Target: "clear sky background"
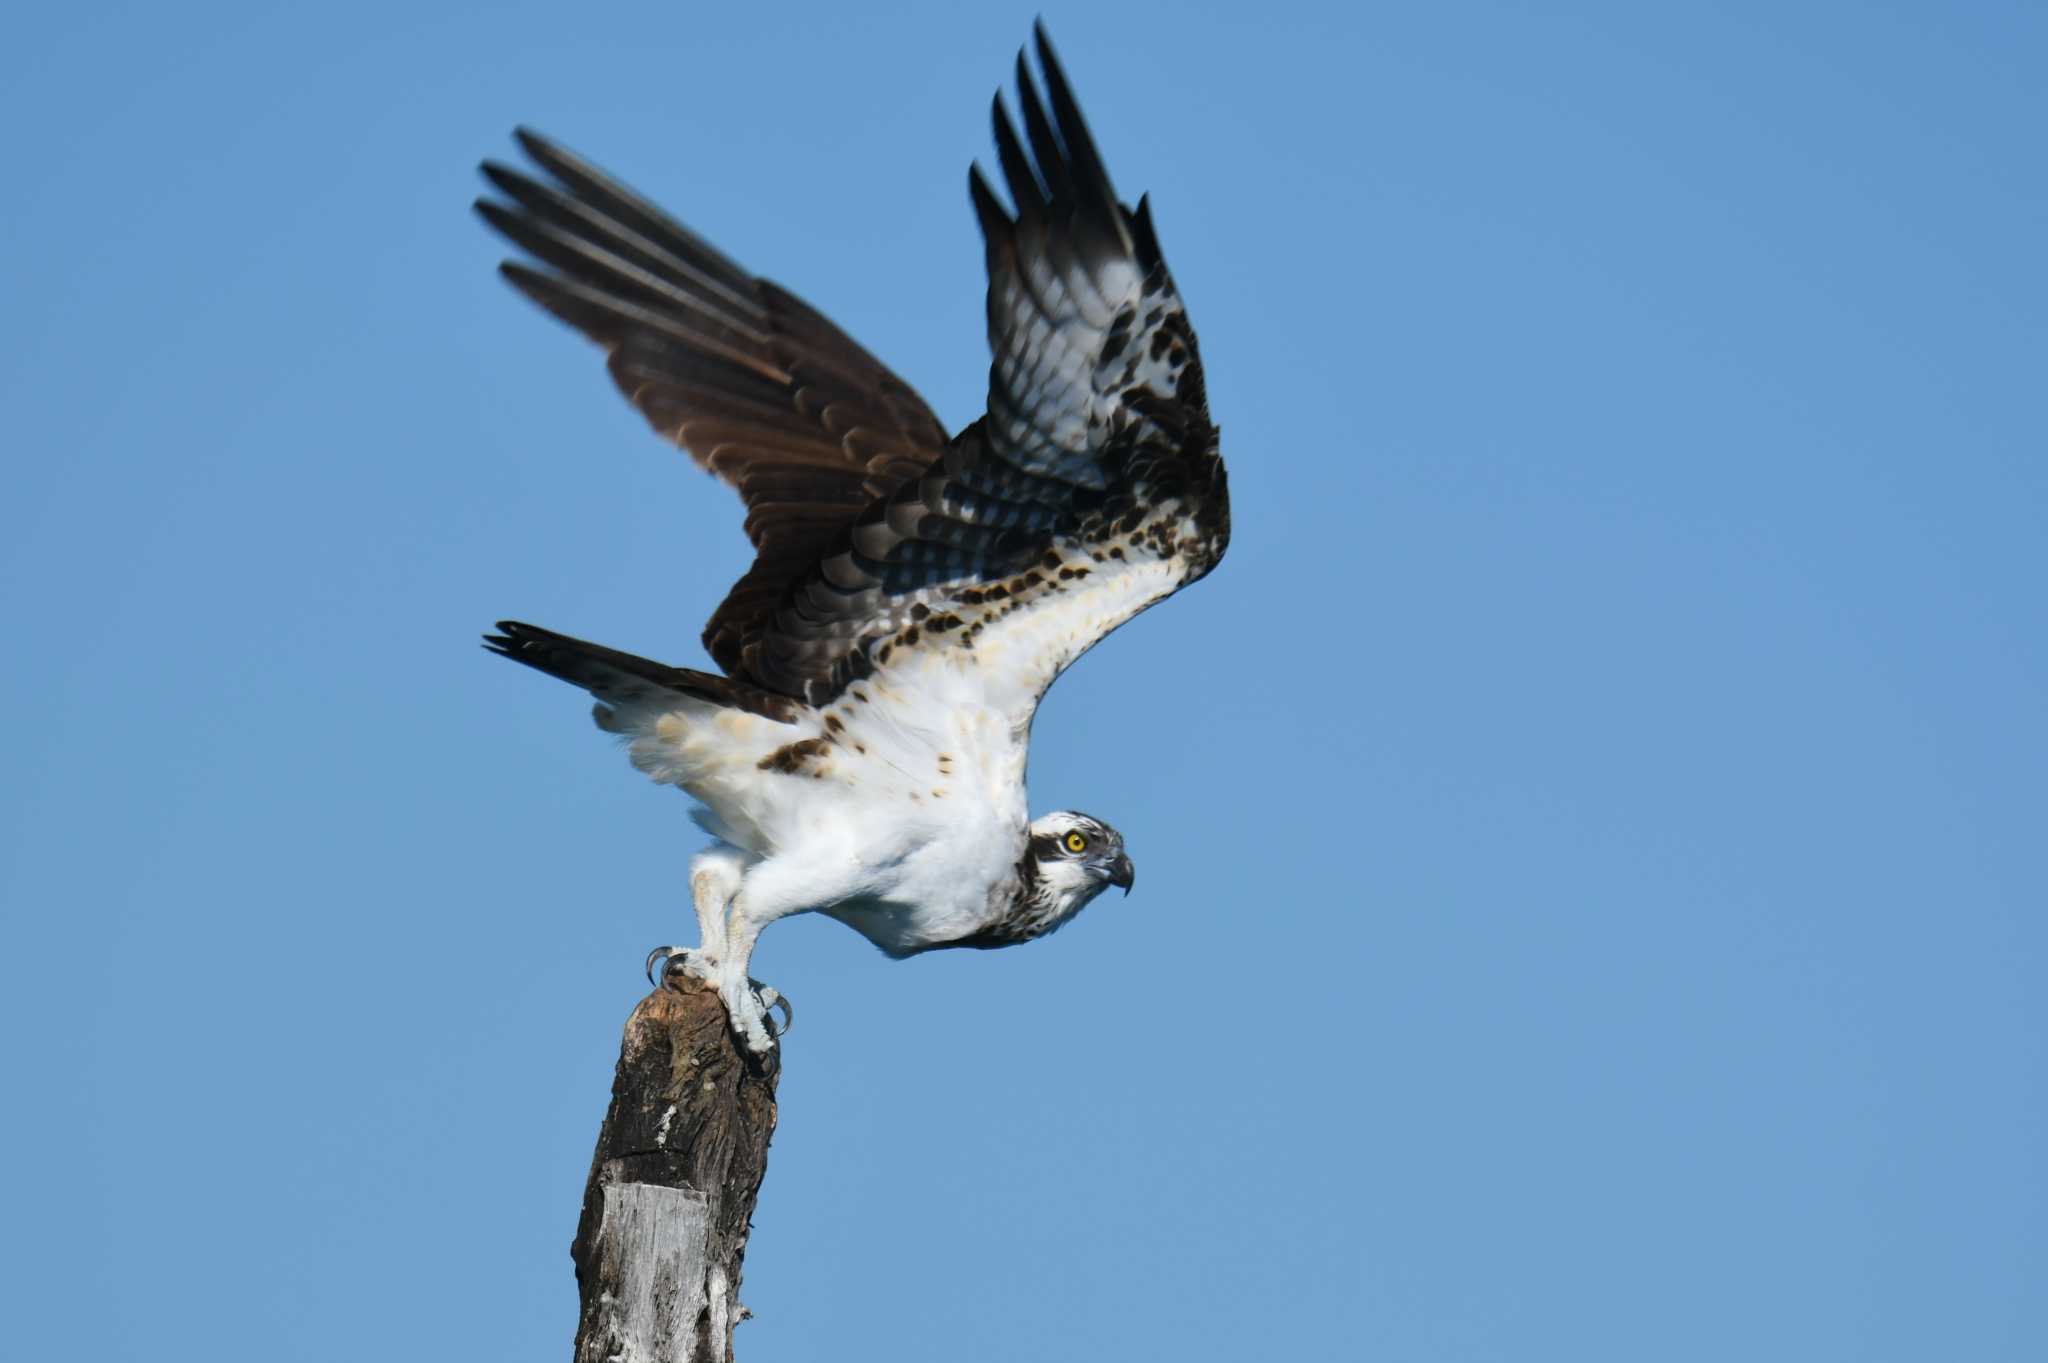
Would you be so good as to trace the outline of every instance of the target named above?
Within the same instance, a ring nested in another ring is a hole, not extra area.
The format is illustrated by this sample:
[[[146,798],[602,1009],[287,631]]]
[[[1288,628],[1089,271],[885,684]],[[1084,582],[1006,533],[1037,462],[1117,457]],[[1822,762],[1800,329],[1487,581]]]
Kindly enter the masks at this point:
[[[1146,190],[1202,340],[1236,497],[1236,543],[1218,574],[1094,653],[1051,693],[1036,732],[1033,806],[1096,811],[1126,832],[1142,881],[1046,943],[894,963],[824,919],[777,925],[756,964],[800,1009],[745,1284],[741,1355],[757,1359],[2033,1360],[2048,1357],[2048,800],[2045,13],[2037,4],[1264,4],[1055,7],[1046,16],[1125,197]],[[982,404],[981,253],[964,187],[1028,7],[361,5],[17,6],[0,31],[4,603],[0,810],[6,1355],[29,1360],[563,1359],[575,1314],[567,1242],[643,951],[688,933],[686,803],[633,773],[568,688],[484,655],[477,632],[508,614],[681,663],[746,553],[735,499],[649,435],[587,347],[493,277],[502,249],[470,215],[475,165],[527,122],[614,169],[752,267],[806,294],[963,424]]]

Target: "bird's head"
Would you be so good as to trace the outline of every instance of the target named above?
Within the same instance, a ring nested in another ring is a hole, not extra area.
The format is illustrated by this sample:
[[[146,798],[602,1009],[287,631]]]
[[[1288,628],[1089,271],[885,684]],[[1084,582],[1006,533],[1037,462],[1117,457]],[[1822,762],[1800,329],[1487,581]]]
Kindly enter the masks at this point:
[[[1054,905],[1060,921],[1077,912],[1111,884],[1123,888],[1127,895],[1134,884],[1134,866],[1125,851],[1122,835],[1099,819],[1075,811],[1059,811],[1045,815],[1030,825],[1026,860],[1034,865],[1039,894]]]

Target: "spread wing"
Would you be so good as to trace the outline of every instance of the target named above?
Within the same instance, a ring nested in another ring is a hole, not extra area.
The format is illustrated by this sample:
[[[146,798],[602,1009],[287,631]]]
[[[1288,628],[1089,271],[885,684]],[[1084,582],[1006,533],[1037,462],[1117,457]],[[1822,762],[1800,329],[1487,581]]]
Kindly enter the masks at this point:
[[[1112,629],[1211,570],[1228,545],[1227,482],[1208,408],[1195,338],[1155,238],[1147,206],[1122,207],[1042,29],[1036,39],[1048,98],[1042,99],[1021,54],[1017,65],[1023,138],[996,99],[993,133],[1015,213],[1007,211],[976,169],[969,184],[988,250],[988,333],[993,353],[988,415],[956,437],[942,459],[863,511],[835,552],[804,577],[744,650],[743,666],[760,685],[823,705],[875,672],[942,671],[974,677],[975,696],[1021,723],[1060,672]]]
[[[817,311],[773,283],[753,276],[637,194],[555,144],[522,129],[517,140],[552,184],[490,162],[482,173],[510,202],[478,200],[477,210],[493,227],[553,269],[552,273],[507,261],[501,272],[531,298],[605,347],[616,383],[654,428],[739,492],[748,509],[746,527],[758,558],[712,617],[703,636],[706,649],[725,671],[744,676],[744,653],[797,583],[844,543],[847,528],[867,507],[931,465],[947,448],[946,432],[917,393]]]

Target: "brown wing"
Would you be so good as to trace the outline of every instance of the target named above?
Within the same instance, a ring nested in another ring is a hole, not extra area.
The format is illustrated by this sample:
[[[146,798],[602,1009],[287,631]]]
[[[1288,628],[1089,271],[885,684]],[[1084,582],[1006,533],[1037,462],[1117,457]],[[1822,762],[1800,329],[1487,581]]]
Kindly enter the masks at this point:
[[[727,673],[742,673],[744,655],[797,583],[844,544],[847,527],[869,506],[915,477],[944,454],[945,430],[916,392],[822,315],[770,281],[756,278],[644,199],[571,153],[522,129],[516,139],[553,184],[487,161],[482,173],[511,203],[480,199],[476,209],[491,225],[555,272],[507,261],[501,272],[527,295],[607,349],[612,376],[654,428],[739,492],[748,509],[746,528],[758,557],[712,616],[702,640]]]
[[[943,461],[873,506],[848,528],[842,545],[801,582],[746,653],[748,675],[771,689],[822,704],[909,650],[975,660],[988,702],[1025,724],[1039,697],[1066,666],[1123,622],[1211,571],[1227,548],[1230,530],[1227,478],[1209,411],[1194,332],[1159,247],[1146,206],[1123,208],[1042,28],[1036,34],[1044,97],[1020,54],[1018,72],[1021,139],[998,99],[992,114],[996,144],[1014,215],[975,171],[969,185],[988,249],[989,413],[959,436]]]

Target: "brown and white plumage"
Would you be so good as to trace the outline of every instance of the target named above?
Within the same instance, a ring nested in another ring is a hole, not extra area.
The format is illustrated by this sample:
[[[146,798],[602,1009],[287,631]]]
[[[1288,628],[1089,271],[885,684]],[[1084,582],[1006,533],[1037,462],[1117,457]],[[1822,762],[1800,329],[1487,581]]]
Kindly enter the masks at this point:
[[[849,922],[891,953],[1025,940],[1052,930],[1130,869],[1113,829],[1075,814],[1028,822],[1023,777],[1031,718],[1043,691],[1080,655],[1128,619],[1210,571],[1229,542],[1229,498],[1193,335],[1144,205],[1122,207],[1042,30],[1037,39],[1045,96],[1019,55],[1020,136],[997,99],[994,136],[1013,211],[974,169],[969,186],[988,252],[989,413],[949,440],[917,393],[799,298],[747,272],[623,186],[531,132],[518,140],[552,183],[488,163],[484,173],[508,202],[479,202],[484,218],[549,269],[508,262],[503,271],[522,291],[606,348],[614,380],[656,428],[742,494],[757,560],[710,619],[703,642],[725,676],[669,667],[518,623],[502,623],[491,648],[592,691],[604,726],[628,737],[636,764],[698,797],[724,847],[700,860],[694,880],[706,940],[699,966],[716,971],[742,1033],[766,1045],[745,967],[758,928],[787,913],[816,909]],[[1049,839],[1080,838],[1085,849],[1036,856]]]

